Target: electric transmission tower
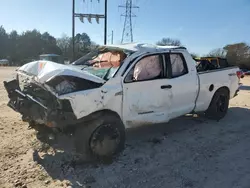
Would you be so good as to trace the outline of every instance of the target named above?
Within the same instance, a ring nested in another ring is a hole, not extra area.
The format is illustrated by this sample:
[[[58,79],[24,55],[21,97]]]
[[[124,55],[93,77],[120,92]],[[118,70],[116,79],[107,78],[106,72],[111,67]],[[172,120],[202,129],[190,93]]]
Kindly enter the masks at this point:
[[[132,2],[132,0],[126,0],[126,4],[125,5],[121,5],[118,7],[123,8],[125,8],[125,14],[124,12],[121,16],[125,17],[123,30],[121,43],[128,42],[133,42],[133,34],[132,21],[132,17],[136,17],[136,16],[132,11],[133,9],[138,8],[139,8],[138,6],[134,6]]]

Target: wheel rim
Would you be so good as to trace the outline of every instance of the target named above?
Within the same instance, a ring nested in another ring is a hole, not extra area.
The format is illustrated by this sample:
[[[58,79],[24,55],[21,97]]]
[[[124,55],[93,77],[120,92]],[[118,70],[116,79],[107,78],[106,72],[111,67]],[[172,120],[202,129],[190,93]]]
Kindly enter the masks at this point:
[[[227,108],[226,105],[226,96],[222,95],[220,95],[218,100],[216,104],[217,108],[217,112],[225,112]]]
[[[121,136],[118,129],[116,128],[115,128],[109,124],[105,125],[103,125],[97,128],[93,133],[90,139],[90,147],[93,153],[98,156],[109,156],[115,153],[116,150],[120,142],[120,138]]]

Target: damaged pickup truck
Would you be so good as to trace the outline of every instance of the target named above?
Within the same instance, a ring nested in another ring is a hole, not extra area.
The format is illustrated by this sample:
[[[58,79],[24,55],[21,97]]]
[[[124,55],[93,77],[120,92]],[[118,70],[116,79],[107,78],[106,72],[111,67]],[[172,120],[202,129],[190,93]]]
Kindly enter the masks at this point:
[[[74,137],[77,151],[91,157],[109,157],[123,150],[125,142],[125,129],[151,124],[167,122],[172,119],[189,113],[204,112],[206,116],[212,119],[219,120],[226,115],[229,104],[229,100],[237,95],[239,86],[239,69],[235,67],[214,68],[209,70],[197,69],[197,65],[192,57],[184,47],[165,46],[163,47],[145,44],[126,44],[120,45],[102,46],[69,65],[63,65],[47,61],[36,61],[28,63],[18,69],[16,79],[3,82],[10,99],[8,106],[22,115],[22,119],[30,124],[30,126],[41,125],[57,132],[72,133]]]

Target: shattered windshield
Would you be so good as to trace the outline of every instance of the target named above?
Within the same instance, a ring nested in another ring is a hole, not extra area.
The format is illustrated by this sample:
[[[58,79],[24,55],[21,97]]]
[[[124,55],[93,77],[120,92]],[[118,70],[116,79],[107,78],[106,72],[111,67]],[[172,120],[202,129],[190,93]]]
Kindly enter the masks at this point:
[[[72,65],[78,66],[83,70],[94,75],[106,80],[110,79],[116,72],[123,62],[132,52],[130,52],[120,49],[112,49],[104,48],[100,49],[101,48],[94,50],[72,63]]]

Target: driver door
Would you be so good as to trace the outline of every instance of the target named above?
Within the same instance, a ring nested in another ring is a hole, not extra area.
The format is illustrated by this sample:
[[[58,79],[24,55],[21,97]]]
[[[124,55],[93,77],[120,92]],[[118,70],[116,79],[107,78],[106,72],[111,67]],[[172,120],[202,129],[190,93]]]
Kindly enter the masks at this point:
[[[123,115],[124,123],[129,127],[134,127],[142,125],[149,124],[165,122],[169,120],[168,111],[169,106],[170,108],[171,94],[169,91],[172,87],[168,84],[167,73],[167,68],[165,64],[165,60],[163,54],[158,53],[156,54],[148,54],[138,58],[133,64],[130,68],[125,75],[123,86]],[[151,61],[151,64],[148,62]]]

